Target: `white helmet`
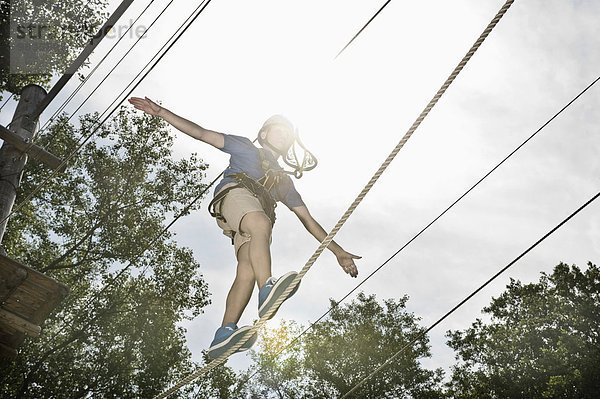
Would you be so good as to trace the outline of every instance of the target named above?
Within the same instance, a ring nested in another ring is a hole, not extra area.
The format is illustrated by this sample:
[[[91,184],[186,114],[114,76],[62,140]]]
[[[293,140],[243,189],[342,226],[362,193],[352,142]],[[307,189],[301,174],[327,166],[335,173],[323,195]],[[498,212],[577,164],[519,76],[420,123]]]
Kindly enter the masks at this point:
[[[285,117],[281,115],[273,115],[265,121],[258,134],[258,141],[263,147],[267,144],[265,140],[261,137],[263,132],[268,131],[271,127],[276,126],[280,127],[293,138],[296,136],[294,127],[292,123]]]
[[[258,141],[262,147],[268,146],[280,153],[285,163],[294,169],[294,172],[285,172],[292,174],[297,178],[301,177],[304,171],[313,170],[317,164],[317,159],[304,146],[300,140],[297,131],[289,120],[285,117],[281,115],[273,115],[265,121],[258,134]],[[272,147],[268,142],[261,137],[263,132],[265,132],[273,126],[277,126],[282,128],[293,138],[292,143],[285,154]],[[299,162],[296,150],[296,144],[298,144],[304,151],[302,162]]]

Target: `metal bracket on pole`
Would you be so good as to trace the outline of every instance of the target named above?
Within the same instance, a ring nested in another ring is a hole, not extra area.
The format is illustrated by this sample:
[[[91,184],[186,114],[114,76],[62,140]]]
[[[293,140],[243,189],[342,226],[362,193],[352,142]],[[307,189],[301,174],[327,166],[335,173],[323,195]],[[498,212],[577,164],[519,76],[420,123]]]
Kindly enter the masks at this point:
[[[12,132],[4,126],[0,126],[0,138],[8,143],[9,143],[22,152],[26,153],[42,162],[51,168],[62,172],[65,170],[66,166],[61,159],[55,156],[44,149],[30,142],[30,139],[23,139],[22,136]]]

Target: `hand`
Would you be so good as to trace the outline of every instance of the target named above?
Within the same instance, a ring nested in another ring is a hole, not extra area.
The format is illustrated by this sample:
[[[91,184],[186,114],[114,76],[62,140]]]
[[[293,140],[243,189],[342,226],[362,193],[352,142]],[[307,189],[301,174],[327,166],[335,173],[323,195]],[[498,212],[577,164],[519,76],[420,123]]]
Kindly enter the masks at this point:
[[[354,255],[343,250],[339,255],[336,255],[338,262],[344,271],[352,277],[357,277],[358,273],[357,267],[354,262],[354,259],[361,259],[361,256]]]
[[[137,109],[144,111],[148,114],[156,116],[161,110],[163,108],[146,97],[144,99],[137,97],[131,97],[128,101]]]

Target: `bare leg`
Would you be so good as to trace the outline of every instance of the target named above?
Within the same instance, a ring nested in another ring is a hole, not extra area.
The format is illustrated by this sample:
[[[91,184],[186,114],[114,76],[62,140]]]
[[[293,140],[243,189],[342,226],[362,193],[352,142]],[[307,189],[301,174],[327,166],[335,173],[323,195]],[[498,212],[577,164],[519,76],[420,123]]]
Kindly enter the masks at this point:
[[[222,326],[230,322],[237,324],[252,295],[255,278],[254,272],[251,265],[249,255],[249,243],[245,243],[240,248],[237,255],[238,263],[235,279],[227,297],[225,314],[223,319]]]
[[[258,287],[262,287],[271,275],[271,264],[270,241],[272,229],[271,222],[264,212],[250,212],[243,217],[240,224],[241,231],[250,235],[251,239],[249,243],[248,253],[250,261]]]

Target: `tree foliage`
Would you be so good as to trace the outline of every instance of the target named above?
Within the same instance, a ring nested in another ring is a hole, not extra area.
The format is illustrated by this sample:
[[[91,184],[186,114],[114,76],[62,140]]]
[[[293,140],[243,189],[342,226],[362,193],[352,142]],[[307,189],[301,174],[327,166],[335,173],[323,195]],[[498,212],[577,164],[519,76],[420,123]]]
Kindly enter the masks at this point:
[[[380,365],[416,337],[420,336],[416,343],[408,347],[399,358],[366,383],[353,397],[386,398],[436,398],[444,396],[440,388],[442,370],[431,371],[421,367],[419,359],[430,356],[427,336],[421,336],[423,329],[417,325],[418,318],[406,311],[407,297],[387,300],[382,304],[378,303],[374,295],[367,296],[362,293],[349,304],[340,307],[332,301],[329,319],[316,325],[304,335],[296,345],[278,355],[279,349],[285,342],[289,342],[290,326],[286,325],[264,339],[260,353],[254,355],[258,371],[247,388],[251,392],[245,397],[308,398],[334,398],[343,395]]]
[[[456,350],[460,363],[454,367],[449,389],[454,398],[596,398],[600,389],[600,268],[590,263],[585,271],[560,263],[550,276],[543,273],[539,282],[525,285],[512,279],[505,292],[483,310],[491,316],[491,322],[485,323],[479,318],[468,330],[449,332],[449,345]]]
[[[301,329],[296,323],[282,321],[278,327],[272,329],[266,328],[260,332],[260,337],[255,348],[250,351],[250,356],[254,363],[249,369],[239,375],[236,391],[239,398],[246,398],[259,399],[272,397],[281,398],[302,398],[307,396],[311,382],[305,373],[303,362],[302,344],[287,345],[300,333]]]
[[[22,87],[28,84],[38,84],[47,88],[53,74],[62,73],[79,54],[81,50],[93,36],[108,17],[105,11],[108,1],[104,0],[22,0],[18,1],[0,0],[0,101],[2,92],[6,91],[19,94]],[[15,37],[20,36],[11,31],[11,22],[23,32],[33,35],[38,35],[42,27],[46,45],[40,46],[31,57],[27,57],[27,64],[22,72],[11,70],[10,65],[10,57],[15,51]],[[45,72],[43,73],[31,73],[32,70]]]
[[[196,155],[177,160],[173,158],[171,137],[164,121],[122,108],[116,117],[96,132],[97,139],[87,143],[62,175],[55,178],[19,212],[10,219],[4,243],[8,255],[70,286],[70,294],[44,324],[39,338],[25,340],[16,362],[2,362],[1,386],[9,397],[39,398],[62,397],[152,397],[196,368],[186,347],[182,328],[177,325],[183,318],[198,315],[209,301],[207,287],[190,250],[176,245],[170,233],[158,236],[167,218],[182,211],[205,187],[201,183],[206,167]],[[96,125],[96,115],[82,117],[79,128],[69,125],[64,118],[53,126],[38,143],[64,159]],[[17,203],[41,183],[51,171],[32,159],[27,166]],[[184,396],[194,388],[179,392]]]

